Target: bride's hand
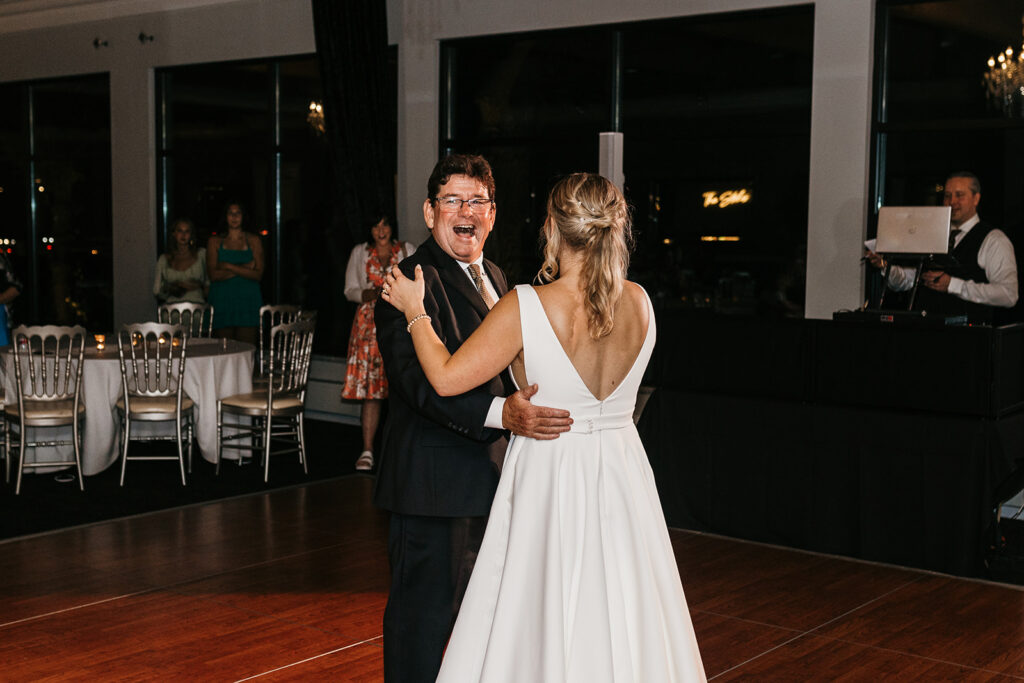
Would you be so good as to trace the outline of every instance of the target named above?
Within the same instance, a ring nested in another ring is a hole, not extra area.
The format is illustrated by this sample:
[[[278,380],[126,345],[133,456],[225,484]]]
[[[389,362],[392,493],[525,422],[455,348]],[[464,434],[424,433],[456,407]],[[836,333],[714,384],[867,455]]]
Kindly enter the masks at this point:
[[[405,276],[397,266],[393,267],[386,277],[382,290],[382,298],[400,311],[407,314],[412,310],[417,309],[421,310],[424,296],[424,280],[421,266],[417,265],[414,274],[415,279],[411,280]]]

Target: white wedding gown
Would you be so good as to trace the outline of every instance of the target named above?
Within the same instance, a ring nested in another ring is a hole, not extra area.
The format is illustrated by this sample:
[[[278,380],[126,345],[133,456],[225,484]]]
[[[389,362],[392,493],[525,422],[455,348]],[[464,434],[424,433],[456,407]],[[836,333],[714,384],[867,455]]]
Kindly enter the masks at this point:
[[[509,446],[482,545],[437,681],[449,683],[487,682],[530,683],[663,683],[706,680],[652,472],[632,419],[638,388],[657,336],[653,314],[642,349],[625,379],[608,398],[600,402],[590,393],[562,348],[532,287],[519,285],[518,290],[527,379],[540,385],[532,403],[569,409],[574,421],[572,431],[547,442],[515,436]]]

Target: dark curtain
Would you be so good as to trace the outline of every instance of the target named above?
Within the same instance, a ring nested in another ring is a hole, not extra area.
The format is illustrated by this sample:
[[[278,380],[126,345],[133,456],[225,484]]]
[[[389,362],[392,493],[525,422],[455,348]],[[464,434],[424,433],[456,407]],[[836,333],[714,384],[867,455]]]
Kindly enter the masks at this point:
[[[380,209],[394,215],[394,185],[396,153],[386,113],[391,99],[385,89],[391,86],[387,63],[388,49],[385,0],[312,0],[317,52],[323,84],[323,109],[333,177],[333,229],[348,232],[355,244],[366,240],[371,215]]]

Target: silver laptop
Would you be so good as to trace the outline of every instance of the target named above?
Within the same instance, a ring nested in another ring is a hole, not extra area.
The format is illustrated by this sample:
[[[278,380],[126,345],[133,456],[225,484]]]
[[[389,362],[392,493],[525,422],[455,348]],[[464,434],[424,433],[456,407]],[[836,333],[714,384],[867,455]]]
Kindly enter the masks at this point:
[[[883,207],[879,209],[876,252],[888,254],[947,254],[948,248],[951,207],[929,207]]]

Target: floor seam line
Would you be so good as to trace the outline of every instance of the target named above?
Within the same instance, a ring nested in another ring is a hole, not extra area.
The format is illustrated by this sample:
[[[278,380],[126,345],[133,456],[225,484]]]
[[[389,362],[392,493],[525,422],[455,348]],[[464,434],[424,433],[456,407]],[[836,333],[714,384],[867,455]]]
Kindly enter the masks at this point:
[[[809,630],[808,633],[813,633],[835,622],[878,602],[883,599],[892,595],[920,581],[924,580],[924,577],[917,577],[899,586],[893,588],[834,617]]]
[[[923,579],[923,577],[915,577],[915,578],[867,601],[809,630],[803,631],[791,638],[749,658],[748,659],[720,672],[708,680],[712,680],[717,677],[735,670],[763,657],[804,637],[814,635],[818,637],[827,637],[825,636],[817,636],[816,631],[863,608],[907,587]]]
[[[258,567],[279,561],[297,558],[344,544],[338,543],[316,549],[249,564],[168,584],[151,585],[147,588],[94,601],[71,606],[56,610],[24,617],[20,619],[0,623],[0,629],[77,610],[99,605],[114,601],[160,591],[170,591],[186,597],[196,597],[175,589],[197,581],[203,581],[236,571]]]
[[[374,641],[382,638],[382,634],[371,638],[323,653],[279,667],[266,671],[244,678],[236,680],[235,683],[241,683],[281,671],[296,666],[327,656],[334,654],[362,645],[368,644]]]
[[[708,680],[713,680],[723,675],[740,668],[746,665],[794,642],[811,634],[807,632],[803,632],[768,649],[751,657],[746,660],[724,670],[708,678]]]
[[[270,612],[263,612],[250,608],[241,606],[213,597],[205,597],[192,595],[177,591],[172,591],[177,595],[184,597],[211,602],[218,605],[246,613],[255,617],[267,618],[277,622],[316,631],[329,636],[344,638],[345,634],[340,632],[328,630],[293,619],[285,618]]]
[[[969,669],[975,671],[994,674],[1008,677],[1019,680],[1024,680],[1024,676],[1019,676],[1013,674],[954,661],[939,659],[932,657],[902,650],[864,643],[862,643],[844,638],[840,638],[823,635],[814,634],[816,637],[857,646],[890,653],[907,656],[926,661],[949,665],[951,666]]]
[[[40,614],[33,615],[12,621],[0,623],[0,629],[20,624],[86,608],[140,595],[157,591],[160,588],[148,588],[146,589],[124,594],[69,607]]]

